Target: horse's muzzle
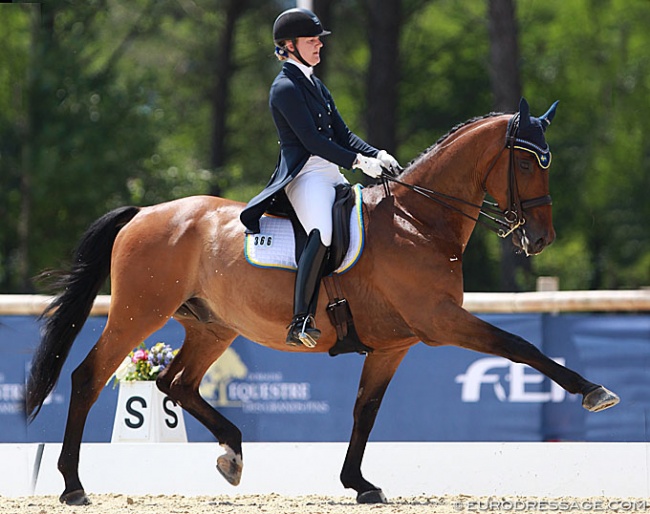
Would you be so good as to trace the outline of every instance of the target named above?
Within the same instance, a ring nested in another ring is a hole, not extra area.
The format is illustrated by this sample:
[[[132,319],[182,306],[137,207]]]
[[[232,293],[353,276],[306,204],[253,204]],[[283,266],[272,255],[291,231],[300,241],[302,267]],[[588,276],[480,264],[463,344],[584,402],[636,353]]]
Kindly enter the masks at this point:
[[[524,252],[527,256],[536,255],[540,253],[555,240],[555,232],[552,227],[550,231],[543,231],[537,232],[522,224],[513,234],[512,238],[513,244]]]

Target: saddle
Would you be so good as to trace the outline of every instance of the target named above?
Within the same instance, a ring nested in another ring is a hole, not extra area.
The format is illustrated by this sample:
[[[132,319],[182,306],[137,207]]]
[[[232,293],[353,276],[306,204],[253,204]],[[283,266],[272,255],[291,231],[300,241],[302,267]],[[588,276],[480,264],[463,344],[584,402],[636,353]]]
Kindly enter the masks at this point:
[[[277,194],[266,214],[260,220],[260,233],[247,233],[245,240],[245,255],[248,262],[257,267],[293,270],[297,269],[297,264],[307,239],[307,235],[294,212],[285,194]],[[348,184],[337,186],[335,203],[333,209],[333,236],[325,271],[325,276],[334,273],[343,273],[351,269],[358,260],[363,250],[364,238],[361,191],[360,184],[351,188]]]
[[[329,318],[337,333],[337,343],[328,351],[331,356],[347,353],[366,354],[374,350],[361,342],[355,329],[350,308],[339,279],[339,274],[346,272],[357,262],[363,249],[364,235],[361,194],[361,185],[352,186],[347,183],[336,186],[336,195],[332,212],[333,230],[332,241],[324,268],[323,277],[329,301],[326,309]],[[245,255],[249,263],[259,267],[295,269],[308,237],[283,191],[276,196],[267,211],[270,216],[264,216],[261,220],[261,230],[259,234],[247,234],[245,244]],[[271,246],[278,248],[276,253],[272,254]],[[287,219],[293,229],[287,228]]]

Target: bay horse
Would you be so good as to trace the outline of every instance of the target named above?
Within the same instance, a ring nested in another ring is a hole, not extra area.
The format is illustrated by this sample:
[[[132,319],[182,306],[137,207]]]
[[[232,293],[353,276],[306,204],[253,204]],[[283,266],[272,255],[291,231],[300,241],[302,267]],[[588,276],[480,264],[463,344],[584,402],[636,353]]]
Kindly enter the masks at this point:
[[[481,211],[481,204],[487,192],[496,202],[493,208],[500,236],[512,235],[513,244],[528,255],[538,254],[554,240],[548,168],[551,159],[544,133],[555,113],[556,103],[540,119],[532,116],[524,99],[515,115],[492,113],[459,125],[413,161],[386,187],[375,185],[362,190],[367,244],[357,264],[339,278],[348,298],[360,339],[374,350],[365,357],[353,417],[353,429],[340,476],[343,486],[356,491],[358,503],[386,503],[382,490],[365,479],[361,471],[362,458],[386,388],[409,348],[421,341],[430,346],[453,345],[506,358],[532,366],[571,393],[583,394],[583,406],[592,412],[614,406],[620,399],[613,393],[546,357],[531,343],[484,322],[463,309],[462,255]],[[292,313],[293,274],[287,271],[258,269],[245,262],[243,245],[244,227],[238,218],[244,204],[216,197],[195,196],[146,207],[121,207],[96,220],[80,240],[71,269],[60,274],[60,292],[46,309],[41,343],[35,353],[26,390],[26,413],[33,420],[56,383],[68,352],[87,318],[97,293],[110,274],[112,294],[106,327],[91,351],[73,373],[70,405],[58,467],[66,484],[60,502],[77,505],[90,503],[78,475],[80,445],[88,412],[116,368],[135,346],[174,317],[184,326],[186,336],[180,351],[157,379],[157,387],[208,428],[226,452],[217,458],[217,469],[231,485],[239,484],[242,473],[242,434],[238,428],[199,396],[199,385],[208,367],[219,358],[238,335],[280,351],[327,352],[336,342],[335,328],[328,323],[322,289],[316,319],[323,332],[315,348],[286,346],[286,324]]]

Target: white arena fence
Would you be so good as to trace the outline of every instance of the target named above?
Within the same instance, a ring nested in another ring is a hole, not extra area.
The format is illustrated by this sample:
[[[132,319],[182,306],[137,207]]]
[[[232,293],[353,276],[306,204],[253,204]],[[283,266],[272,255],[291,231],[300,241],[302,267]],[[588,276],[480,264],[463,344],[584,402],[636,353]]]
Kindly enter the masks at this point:
[[[546,312],[550,313],[569,312],[650,312],[650,288],[646,289],[630,290],[566,291],[552,291],[509,293],[465,293],[463,306],[471,312],[484,313],[505,313]],[[0,295],[0,315],[40,315],[53,297],[39,295]],[[110,295],[98,295],[90,316],[107,315],[110,302]]]
[[[382,488],[389,499],[418,496],[468,495],[467,502],[484,495],[503,500],[503,496],[605,498],[647,499],[645,504],[636,503],[616,511],[650,511],[650,443],[465,443],[369,442],[362,469],[368,479]],[[92,493],[201,495],[276,494],[299,496],[315,494],[353,497],[353,491],[343,488],[338,478],[347,448],[347,443],[244,443],[244,470],[241,484],[237,487],[230,486],[215,469],[216,457],[223,452],[217,443],[84,443],[81,448],[80,474],[87,492]],[[59,495],[65,485],[55,466],[61,449],[60,443],[0,445],[0,496]]]

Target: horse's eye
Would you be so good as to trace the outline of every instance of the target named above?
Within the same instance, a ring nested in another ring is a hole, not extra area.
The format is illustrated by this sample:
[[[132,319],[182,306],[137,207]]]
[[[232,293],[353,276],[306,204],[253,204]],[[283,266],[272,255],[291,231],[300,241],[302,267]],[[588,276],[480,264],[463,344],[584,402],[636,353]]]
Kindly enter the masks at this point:
[[[522,171],[530,171],[531,167],[531,162],[528,160],[523,160],[523,159],[519,161],[519,166]]]

